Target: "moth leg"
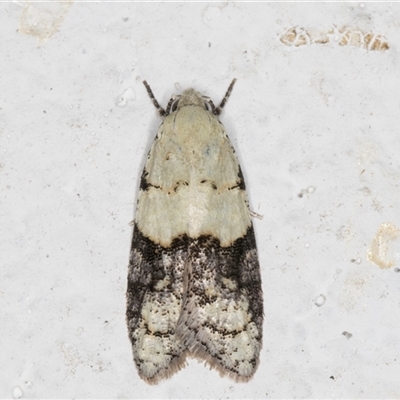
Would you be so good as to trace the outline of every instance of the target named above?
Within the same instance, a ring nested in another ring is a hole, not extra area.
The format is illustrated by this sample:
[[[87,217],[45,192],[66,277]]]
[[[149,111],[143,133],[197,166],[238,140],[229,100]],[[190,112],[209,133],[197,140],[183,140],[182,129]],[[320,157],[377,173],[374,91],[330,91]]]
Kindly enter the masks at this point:
[[[203,96],[205,102],[210,106],[212,114],[217,115],[219,115],[216,112],[216,108],[212,100],[211,99],[211,98]]]
[[[174,96],[169,100],[166,110],[166,116],[170,114],[171,111],[171,107],[172,109],[174,103],[181,97],[179,96]]]

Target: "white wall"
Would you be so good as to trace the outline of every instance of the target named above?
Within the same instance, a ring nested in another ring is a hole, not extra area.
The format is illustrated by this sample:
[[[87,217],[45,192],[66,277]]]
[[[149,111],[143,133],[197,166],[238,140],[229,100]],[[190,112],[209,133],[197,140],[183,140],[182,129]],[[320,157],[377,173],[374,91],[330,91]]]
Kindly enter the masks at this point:
[[[171,398],[267,398],[313,397],[392,398],[400,396],[400,272],[400,242],[396,228],[400,226],[400,117],[400,55],[400,5],[388,3],[61,3],[0,3],[0,255],[0,397]],[[160,103],[165,106],[171,95],[191,86],[219,102],[233,77],[239,79],[221,118],[240,157],[254,211],[265,217],[255,221],[265,294],[265,335],[260,367],[250,384],[235,384],[191,359],[187,368],[157,386],[149,386],[137,377],[125,324],[125,286],[134,208],[141,169],[160,121],[141,81],[147,79]],[[381,36],[381,50],[376,50],[378,37],[361,36],[370,33]]]

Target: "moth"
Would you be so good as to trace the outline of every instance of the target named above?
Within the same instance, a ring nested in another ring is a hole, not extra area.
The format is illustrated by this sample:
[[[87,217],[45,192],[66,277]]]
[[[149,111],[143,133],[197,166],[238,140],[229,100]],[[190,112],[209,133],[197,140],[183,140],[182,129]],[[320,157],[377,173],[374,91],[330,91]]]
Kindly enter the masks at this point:
[[[221,374],[240,382],[247,382],[257,370],[262,343],[263,315],[263,300],[260,269],[254,232],[243,175],[233,148],[222,124],[218,118],[230,95],[236,80],[234,78],[218,108],[211,100],[192,89],[187,89],[180,95],[171,98],[165,110],[159,105],[146,81],[143,82],[150,98],[163,119],[150,151],[142,174],[133,232],[128,275],[126,320],[134,358],[140,377],[151,385],[169,377],[185,366],[187,357],[197,358]]]

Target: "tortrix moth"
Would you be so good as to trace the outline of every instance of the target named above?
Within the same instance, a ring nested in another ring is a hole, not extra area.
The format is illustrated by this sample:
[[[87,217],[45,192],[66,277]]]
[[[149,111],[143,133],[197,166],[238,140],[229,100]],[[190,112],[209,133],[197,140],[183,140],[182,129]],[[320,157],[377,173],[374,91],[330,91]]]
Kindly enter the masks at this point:
[[[225,375],[242,382],[248,381],[257,370],[262,343],[263,305],[261,277],[254,232],[243,176],[234,150],[224,128],[218,117],[230,95],[236,79],[230,85],[220,105],[216,108],[211,100],[192,89],[185,90],[181,95],[171,98],[166,109],[161,108],[146,81],[143,82],[152,101],[162,117],[163,121],[149,153],[142,175],[133,232],[128,277],[126,318],[135,361],[140,377],[149,383],[155,383],[170,376],[185,366],[187,356],[196,357]]]

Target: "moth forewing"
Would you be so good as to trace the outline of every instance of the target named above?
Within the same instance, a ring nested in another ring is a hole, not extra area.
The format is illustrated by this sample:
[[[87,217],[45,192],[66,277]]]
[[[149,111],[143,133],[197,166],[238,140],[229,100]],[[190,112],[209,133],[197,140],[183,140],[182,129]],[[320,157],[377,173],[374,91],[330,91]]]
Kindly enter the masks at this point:
[[[219,106],[193,89],[188,89],[169,103],[165,110],[159,105],[148,84],[144,82],[150,97],[163,120],[150,151],[142,176],[133,232],[128,278],[127,299],[127,323],[135,361],[140,377],[152,384],[167,378],[183,367],[187,356],[195,357],[237,381],[248,381],[257,369],[262,342],[263,303],[260,270],[253,227],[242,173],[237,158],[223,126],[218,118],[232,90],[235,80],[233,80]]]

